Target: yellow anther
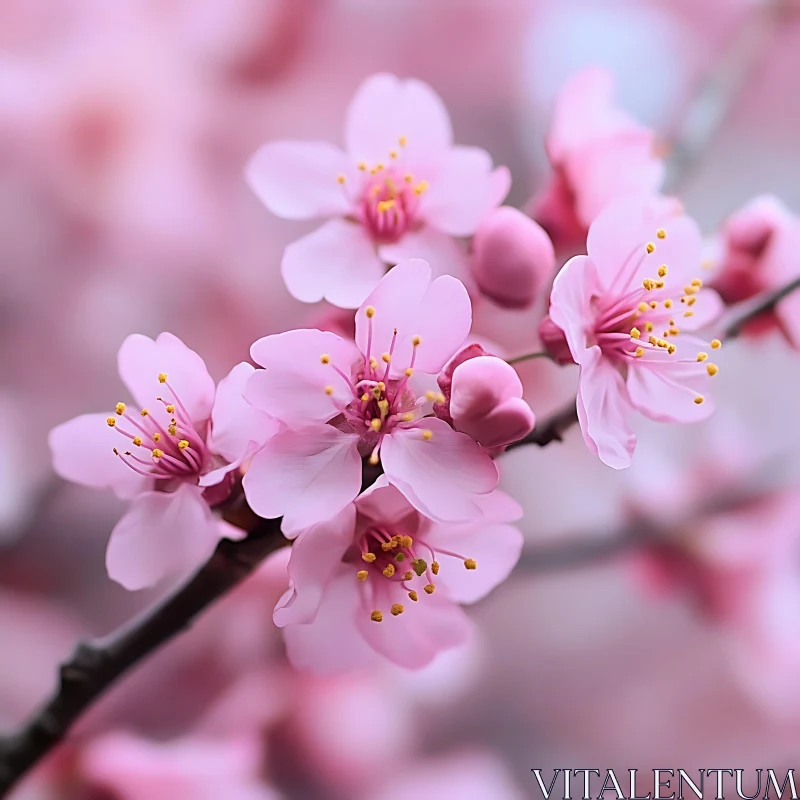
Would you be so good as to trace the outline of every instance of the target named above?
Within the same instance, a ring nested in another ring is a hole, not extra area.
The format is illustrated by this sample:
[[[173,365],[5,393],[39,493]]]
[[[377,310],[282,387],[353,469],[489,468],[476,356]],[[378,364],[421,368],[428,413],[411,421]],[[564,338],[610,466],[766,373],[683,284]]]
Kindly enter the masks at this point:
[[[341,185],[345,184],[346,178],[345,174],[340,173],[337,177],[337,182]]]
[[[660,280],[655,282],[655,287],[656,289],[660,289],[664,288],[665,284],[664,280]]]
[[[362,559],[366,562],[371,563],[375,561],[376,557],[375,553],[367,552],[362,554]]]
[[[652,322],[646,322],[645,325],[645,329],[648,333],[652,331],[654,327]]]
[[[422,337],[418,335],[414,335],[412,339],[412,345],[415,347],[420,345],[422,341]]]
[[[648,254],[652,254],[655,250],[655,244],[651,242],[646,244],[646,250]]]
[[[407,137],[403,135],[398,138],[398,143],[403,147],[407,145]]]
[[[644,313],[648,311],[649,307],[647,303],[643,302],[640,302],[638,306],[638,310],[640,313]]]
[[[404,581],[408,581],[412,579],[414,575],[413,571],[408,571],[407,570],[404,576]]]
[[[432,571],[434,575],[438,575],[440,570],[440,565],[438,562],[434,561],[431,564],[431,571]]]
[[[173,436],[177,435],[177,426],[174,424],[170,424],[168,427],[168,433]]]
[[[152,438],[154,442],[156,442],[160,441],[161,437],[161,434],[157,432],[153,434]]]
[[[389,154],[391,159],[396,159],[398,155],[397,151],[393,150],[391,150]]]
[[[360,171],[365,171],[367,167],[366,163],[362,161],[360,162],[359,162],[357,166]]]
[[[644,355],[644,348],[640,347],[637,347],[635,351],[635,357],[640,358]]]
[[[126,409],[126,404],[122,402],[118,402],[115,407],[115,411],[117,415],[123,415]]]
[[[396,202],[393,198],[388,200],[380,201],[377,205],[378,212],[384,212],[392,208],[396,205]]]
[[[693,305],[697,302],[697,298],[693,296],[687,298],[686,303],[689,307]]]
[[[357,579],[360,581],[366,581],[368,577],[368,573],[369,574],[367,570],[359,570],[356,575],[357,575]]]
[[[109,427],[115,427],[116,423],[116,418],[114,417],[108,417],[106,421]]]
[[[475,570],[477,567],[477,563],[473,558],[468,558],[464,561],[464,565],[467,570]]]
[[[672,308],[673,304],[673,299],[669,298],[664,301],[664,307],[668,309]]]
[[[665,340],[663,339],[659,339],[657,343],[657,346],[665,349],[669,347],[669,343]]]
[[[690,310],[687,311],[682,315],[686,318],[692,317],[694,314],[694,312]]]
[[[413,413],[408,412],[401,415],[401,420],[405,422],[409,422],[414,420],[414,416]]]
[[[143,441],[141,437],[137,436],[133,438],[132,442],[136,447],[141,446]]]
[[[630,336],[635,339],[640,339],[641,335],[641,331],[637,328],[633,327],[630,332]]]
[[[702,404],[704,401],[704,397],[701,395],[699,395],[694,398],[694,403],[698,405]]]
[[[370,616],[371,620],[375,622],[382,622],[383,618],[383,613],[379,610],[374,610]]]
[[[152,454],[153,458],[159,459],[164,456],[163,455],[163,451],[157,448],[152,450]]]
[[[386,384],[382,381],[379,381],[376,386],[376,387],[380,392],[384,392],[386,388]]]
[[[676,349],[676,345],[671,344],[667,349],[667,350],[670,355],[675,353],[677,348]]]
[[[711,341],[711,345],[712,349],[717,349],[721,348],[722,344],[722,343],[719,339],[715,339]]]
[[[642,283],[643,287],[648,291],[653,289],[654,283],[651,279],[647,278],[645,278]]]
[[[180,440],[178,443],[178,447],[180,450],[184,450],[190,447],[190,445],[189,441],[184,439],[185,440]]]
[[[422,438],[426,441],[430,441],[433,437],[433,433],[430,429],[425,429],[422,434]]]
[[[320,357],[320,363],[325,364],[329,364],[330,362],[330,355],[328,354],[322,354]]]
[[[654,310],[656,309],[658,305],[657,301],[650,301],[649,306],[650,304],[650,308]]]
[[[147,417],[149,414],[149,413],[148,409],[145,408],[140,411],[140,415],[143,417]]]
[[[418,196],[425,192],[429,188],[429,184],[426,180],[422,180],[414,187],[414,191]]]
[[[404,372],[405,376],[407,377],[411,377],[414,373],[414,372],[413,368],[409,367]]]
[[[685,295],[692,295],[697,293],[698,289],[697,287],[690,285],[684,287],[684,291]]]
[[[381,357],[384,363],[389,364],[391,361],[391,354],[387,352],[383,353]]]
[[[390,563],[385,568],[382,572],[385,577],[390,578],[394,575],[396,570],[394,565]]]
[[[378,455],[374,453],[370,456],[369,461],[369,463],[374,466],[378,465],[380,460]]]
[[[381,399],[383,400],[379,400],[377,404],[381,412],[382,417],[386,416],[388,412],[389,406],[389,401],[385,399]]]
[[[702,287],[703,283],[701,279],[697,278],[696,278],[691,281],[691,285],[694,287],[698,288]]]
[[[659,239],[663,240],[666,238],[667,234],[665,229],[661,228],[657,230],[656,234]]]
[[[371,357],[369,362],[371,369],[375,370],[377,368],[378,364],[377,360],[373,357]]]
[[[365,315],[369,318],[373,318],[375,314],[375,309],[374,307],[370,305],[365,310]]]
[[[648,340],[651,345],[657,345],[658,341],[658,339],[654,336],[650,336]]]
[[[370,397],[369,393],[365,392],[361,397],[360,399],[364,402],[368,402],[370,398]]]
[[[707,360],[709,355],[705,352],[699,352],[696,358],[697,362],[702,362]]]
[[[428,401],[433,402],[437,399],[438,394],[435,392],[431,391],[427,391],[425,395],[425,396]]]
[[[705,367],[709,376],[714,376],[718,373],[719,369],[716,364],[710,363]]]
[[[409,535],[402,535],[398,537],[399,545],[407,549],[413,547],[413,538]]]
[[[662,264],[658,269],[657,273],[658,273],[659,277],[663,278],[667,275],[668,271],[667,265],[666,264]]]
[[[159,373],[158,375],[158,379],[160,383],[165,384],[168,379],[168,375],[165,373]]]
[[[404,605],[396,603],[391,606],[391,614],[394,616],[398,616],[404,612]]]
[[[418,595],[416,591],[413,590],[408,593],[409,598],[413,601],[416,602],[418,601]]]
[[[333,395],[335,391],[334,387],[331,385],[326,385],[324,389],[325,394],[329,396]]]
[[[394,538],[388,542],[381,543],[381,547],[384,552],[391,550],[396,546],[396,542]]]
[[[678,328],[673,326],[669,328],[669,334],[675,336],[675,335],[679,335],[680,331]]]
[[[413,176],[411,173],[407,173],[404,177],[404,180],[408,183],[414,182],[413,181]]]
[[[165,410],[169,413],[171,414],[175,412],[175,406],[171,404],[167,405]]]
[[[376,431],[380,431],[382,425],[382,421],[378,418],[373,418],[370,423],[372,430]]]
[[[428,584],[423,587],[425,592],[430,595],[434,593],[435,589],[435,585],[433,584]]]

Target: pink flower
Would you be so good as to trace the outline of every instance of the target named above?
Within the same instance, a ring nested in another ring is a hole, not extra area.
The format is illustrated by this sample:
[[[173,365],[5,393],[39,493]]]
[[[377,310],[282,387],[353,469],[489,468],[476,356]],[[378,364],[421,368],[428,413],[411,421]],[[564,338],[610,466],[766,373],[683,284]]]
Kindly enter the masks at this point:
[[[440,398],[434,379],[469,333],[472,307],[465,288],[457,279],[444,275],[432,281],[430,266],[414,258],[390,270],[356,313],[356,344],[327,331],[296,330],[259,339],[251,348],[252,358],[264,368],[250,377],[245,394],[249,402],[286,426],[255,456],[243,482],[250,507],[263,517],[284,516],[284,531],[290,533],[331,518],[355,498],[361,486],[363,456],[376,466],[380,461],[388,478],[421,512],[440,520],[465,520],[480,515],[480,497],[495,489],[499,475],[492,459],[473,439],[432,416],[432,402]]]
[[[587,447],[608,465],[618,469],[629,466],[636,440],[628,421],[631,409],[657,421],[687,423],[707,418],[713,409],[706,396],[710,378],[718,371],[707,352],[720,346],[719,340],[707,343],[681,331],[696,330],[715,319],[722,307],[717,293],[701,287],[703,282],[695,276],[700,265],[702,242],[697,226],[689,217],[665,215],[661,209],[637,199],[616,202],[597,218],[588,232],[587,255],[574,257],[560,270],[553,285],[549,316],[553,324],[562,330],[573,359],[581,367],[577,403],[580,424]]]
[[[631,194],[652,194],[657,192],[663,180],[664,168],[662,161],[654,155],[654,137],[652,131],[642,126],[613,103],[614,80],[611,73],[602,68],[589,68],[577,74],[563,89],[558,100],[546,146],[554,172],[550,185],[532,202],[530,214],[543,225],[558,246],[569,245],[582,238],[591,222],[610,202]]]
[[[383,477],[333,519],[303,531],[293,546],[289,564],[290,588],[275,608],[274,623],[283,628],[290,660],[297,667],[327,673],[374,665],[380,656],[407,668],[422,668],[439,652],[464,643],[470,632],[469,620],[457,604],[476,602],[506,578],[519,558],[523,539],[518,529],[504,523],[522,515],[518,505],[498,491],[483,497],[484,518],[478,522],[455,524],[436,523],[416,511],[402,494]]]
[[[255,192],[274,214],[289,219],[330,218],[321,228],[291,244],[284,253],[281,268],[289,292],[304,303],[325,299],[335,305],[355,309],[379,282],[387,264],[392,265],[410,257],[422,257],[433,263],[439,273],[465,274],[465,254],[454,238],[473,234],[484,215],[504,200],[511,182],[507,168],[493,169],[490,155],[478,148],[454,146],[450,120],[441,99],[426,84],[415,80],[401,80],[390,74],[377,74],[364,81],[349,106],[345,134],[346,152],[329,143],[284,141],[265,144],[251,161],[246,174]]]
[[[112,531],[106,558],[109,576],[131,590],[152,585],[168,574],[188,572],[209,557],[224,530],[209,508],[228,497],[234,472],[272,431],[275,423],[246,404],[241,393],[254,368],[244,362],[235,367],[216,389],[202,359],[173,334],[163,333],[155,340],[134,333],[123,342],[118,355],[119,374],[141,411],[132,412],[123,401],[118,403],[113,414],[83,414],[51,430],[49,438],[55,471],[63,478],[89,487],[113,489],[121,498],[133,498],[130,508]]]
[[[257,738],[215,740],[196,737],[168,743],[151,742],[126,733],[112,733],[90,743],[83,753],[79,767],[82,779],[92,786],[110,792],[121,800],[258,800],[277,800],[278,795],[260,782],[261,748]]]
[[[549,237],[539,224],[518,210],[507,206],[501,206],[488,214],[481,222],[475,233],[472,243],[471,269],[481,292],[503,308],[521,309],[530,307],[538,296],[545,282],[549,283],[555,269],[555,253]]]
[[[764,195],[755,198],[743,208],[728,218],[722,227],[719,245],[722,251],[711,280],[712,284],[726,303],[735,303],[747,300],[763,292],[777,289],[800,275],[796,254],[800,246],[800,220],[776,196]],[[756,333],[778,327],[795,348],[800,348],[800,295],[796,291],[780,301],[773,311],[759,317],[746,328],[749,333]]]

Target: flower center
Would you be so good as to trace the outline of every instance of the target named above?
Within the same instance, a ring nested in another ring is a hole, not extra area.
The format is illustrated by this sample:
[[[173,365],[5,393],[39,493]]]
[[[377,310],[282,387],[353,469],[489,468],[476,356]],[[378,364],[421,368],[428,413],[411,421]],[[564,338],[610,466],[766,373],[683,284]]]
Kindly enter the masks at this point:
[[[398,139],[399,149],[390,151],[388,163],[380,162],[371,167],[362,161],[358,166],[361,175],[352,194],[345,188],[349,200],[357,209],[357,217],[376,243],[394,243],[416,222],[420,197],[429,187],[428,181],[416,179],[411,172],[403,168],[403,149],[407,143],[406,137],[402,136]],[[344,187],[346,183],[345,175],[339,175],[337,180]]]
[[[478,568],[475,560],[450,551],[436,550],[418,535],[413,536],[403,533],[395,533],[383,527],[373,526],[365,530],[345,555],[343,561],[359,565],[355,577],[362,585],[361,599],[363,607],[373,621],[382,623],[384,615],[380,605],[388,605],[391,615],[397,617],[405,611],[404,604],[394,601],[398,599],[398,592],[404,592],[412,602],[419,602],[419,587],[429,596],[436,591],[435,577],[440,573],[441,566],[437,558],[439,554],[449,556],[461,560],[468,571]]]
[[[107,417],[107,424],[118,432],[127,441],[125,451],[115,447],[113,452],[132,470],[146,477],[158,479],[183,479],[199,477],[207,463],[209,454],[202,437],[197,431],[185,406],[170,385],[166,373],[159,373],[158,378],[170,394],[171,399],[155,398],[161,406],[152,411],[144,407],[137,415],[131,413],[124,402],[117,403],[114,416]]]

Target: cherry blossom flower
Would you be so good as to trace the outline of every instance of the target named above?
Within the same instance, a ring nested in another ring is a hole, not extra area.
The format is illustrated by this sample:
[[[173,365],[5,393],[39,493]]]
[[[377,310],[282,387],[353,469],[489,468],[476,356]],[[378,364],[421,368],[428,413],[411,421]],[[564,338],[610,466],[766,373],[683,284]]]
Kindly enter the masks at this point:
[[[717,247],[720,252],[708,265],[713,271],[710,282],[726,303],[735,303],[747,300],[763,292],[777,289],[800,276],[796,255],[800,246],[800,219],[779,199],[770,195],[763,195],[756,198],[726,220],[722,227]],[[746,333],[755,334],[778,328],[795,348],[800,348],[800,295],[796,291],[780,301],[774,309],[750,322],[746,328]]]
[[[714,320],[722,309],[718,294],[702,287],[702,280],[696,277],[701,261],[702,242],[698,227],[689,217],[666,214],[659,206],[635,198],[619,201],[602,213],[590,227],[587,244],[588,255],[573,257],[560,271],[553,284],[548,323],[562,331],[573,360],[581,366],[577,405],[579,421],[587,447],[608,465],[618,469],[629,466],[636,440],[628,421],[633,409],[656,421],[687,423],[707,418],[713,409],[707,393],[710,380],[719,370],[709,359],[709,353],[722,345],[716,339],[709,344],[685,332],[696,330]]]
[[[533,200],[528,210],[533,218],[540,222],[559,247],[568,246],[582,239],[592,221],[609,203],[631,194],[654,194],[660,188],[664,174],[664,164],[654,153],[654,134],[613,103],[614,79],[610,71],[595,67],[579,72],[562,90],[558,98],[546,146],[554,172],[551,182],[540,195]]]
[[[498,491],[482,497],[483,520],[466,523],[437,523],[420,514],[383,475],[377,482],[334,518],[303,531],[294,544],[289,562],[290,588],[275,608],[275,623],[284,630],[289,657],[296,667],[327,673],[368,666],[384,658],[408,668],[421,668],[430,662],[438,652],[464,643],[470,632],[469,620],[458,604],[478,601],[507,577],[520,555],[523,535],[514,527],[505,523],[521,517],[521,510],[512,499]]]
[[[364,81],[348,108],[345,136],[346,151],[324,142],[279,141],[265,144],[251,160],[246,173],[253,190],[274,214],[287,219],[329,218],[321,228],[291,244],[284,253],[281,270],[289,292],[304,303],[325,299],[335,305],[355,309],[378,283],[386,266],[417,256],[429,260],[439,272],[465,276],[467,255],[453,237],[470,236],[486,213],[504,200],[510,185],[510,175],[505,166],[494,170],[490,156],[479,148],[454,146],[450,119],[441,100],[428,85],[416,80],[401,80],[390,74],[377,74]]]
[[[164,332],[155,340],[133,333],[123,342],[118,355],[119,375],[141,410],[132,411],[125,402],[118,402],[112,414],[83,414],[51,430],[49,438],[55,471],[65,479],[93,488],[111,488],[122,498],[133,500],[129,509],[112,531],[106,558],[109,576],[130,590],[150,586],[168,574],[188,572],[208,558],[225,530],[211,512],[211,506],[225,500],[230,491],[234,472],[274,430],[274,423],[243,400],[243,389],[254,368],[245,362],[235,366],[216,388],[201,358],[174,335]]]
[[[490,212],[481,222],[472,240],[471,268],[481,293],[503,308],[522,309],[530,307],[538,297],[543,286],[549,283],[555,270],[555,252],[549,237],[539,224],[518,210],[507,206],[502,206]]]
[[[492,459],[471,437],[453,430],[446,422],[432,416],[432,404],[441,398],[434,379],[466,338],[471,324],[471,304],[465,288],[457,279],[445,275],[432,280],[428,263],[414,258],[391,269],[357,312],[355,344],[328,331],[296,330],[259,339],[251,348],[251,358],[266,369],[254,372],[244,393],[249,402],[286,426],[255,456],[242,483],[253,511],[266,518],[283,516],[283,532],[290,534],[334,516],[357,496],[362,482],[362,457],[382,466],[390,481],[423,513],[440,520],[462,520],[481,515],[479,498],[494,489],[499,477]]]

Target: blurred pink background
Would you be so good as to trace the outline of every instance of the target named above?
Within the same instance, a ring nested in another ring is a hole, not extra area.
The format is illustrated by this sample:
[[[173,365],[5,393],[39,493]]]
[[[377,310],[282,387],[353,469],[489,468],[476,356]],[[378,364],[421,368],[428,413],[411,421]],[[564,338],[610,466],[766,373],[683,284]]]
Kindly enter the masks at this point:
[[[263,208],[243,180],[243,165],[260,144],[274,138],[317,138],[341,143],[345,106],[362,79],[380,70],[423,79],[442,96],[452,116],[457,140],[485,148],[514,175],[509,202],[521,207],[549,174],[543,144],[555,93],[578,68],[600,63],[615,72],[621,104],[667,140],[680,124],[698,85],[763,3],[751,0],[274,0],[8,0],[0,5],[0,685],[0,724],[10,727],[34,708],[54,683],[56,666],[80,635],[103,635],[154,600],[155,592],[130,594],[108,580],[102,560],[107,537],[123,506],[107,495],[60,483],[50,472],[47,431],[75,414],[108,408],[120,397],[114,355],[127,333],[171,331],[204,356],[215,379],[223,376],[258,336],[314,322],[322,309],[296,303],[283,288],[278,269],[283,246],[314,226],[278,220]],[[280,564],[270,563],[184,635],[118,684],[78,727],[69,745],[18,789],[18,799],[121,800],[158,797],[132,754],[108,734],[136,736],[145,754],[159,742],[187,748],[192,757],[162,756],[181,774],[170,797],[204,797],[196,786],[219,787],[207,797],[366,798],[513,798],[539,796],[530,768],[789,767],[800,744],[797,635],[800,624],[800,516],[716,515],[698,511],[702,498],[755,492],[773,510],[779,496],[800,494],[800,428],[795,424],[800,358],[776,335],[725,346],[715,417],[703,426],[680,429],[641,423],[634,467],[615,473],[587,452],[575,428],[562,444],[518,450],[502,458],[503,487],[524,505],[526,546],[613,535],[625,526],[658,524],[695,542],[712,533],[719,557],[683,591],[655,591],[657,579],[643,559],[627,554],[576,570],[533,572],[525,558],[512,578],[472,611],[480,636],[467,650],[447,653],[420,674],[396,670],[324,680],[290,671],[270,611],[282,590]],[[800,212],[799,8],[774,34],[702,159],[677,189],[707,234],[754,195],[770,191]],[[576,372],[538,361],[520,366],[528,399],[540,419],[574,395]],[[535,312],[477,313],[479,330],[511,353],[532,350],[542,305]],[[696,595],[713,584],[738,597],[715,614]],[[756,538],[758,556],[730,566],[737,537]],[[201,746],[219,754],[219,766],[200,758]]]

